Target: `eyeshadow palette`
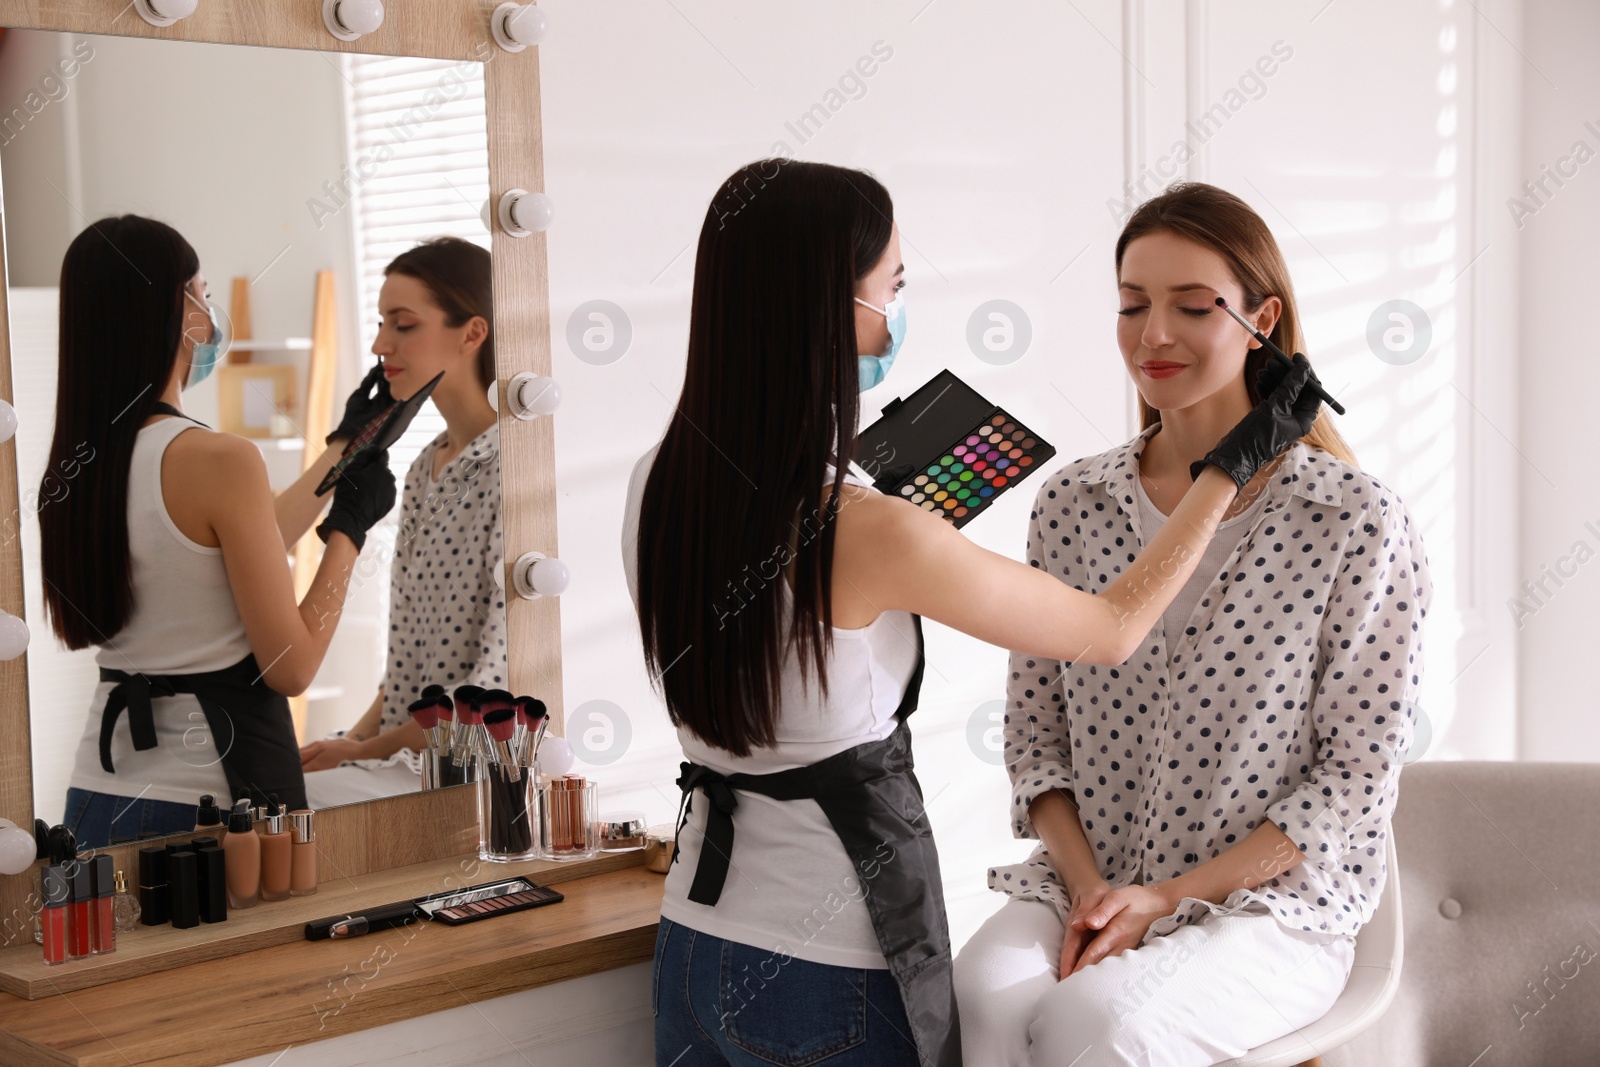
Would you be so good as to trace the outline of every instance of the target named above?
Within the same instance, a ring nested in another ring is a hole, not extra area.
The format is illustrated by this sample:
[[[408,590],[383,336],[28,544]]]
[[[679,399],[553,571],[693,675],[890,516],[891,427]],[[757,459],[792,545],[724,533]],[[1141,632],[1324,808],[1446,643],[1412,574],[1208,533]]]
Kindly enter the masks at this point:
[[[444,372],[440,372],[407,400],[397,403],[382,416],[371,423],[346,446],[340,458],[315,489],[316,496],[324,495],[334,487],[343,473],[359,455],[370,449],[387,449],[399,439],[443,377]]]
[[[996,405],[979,394],[949,370],[942,371],[904,400],[896,399],[886,405],[880,418],[856,437],[856,462],[873,478],[876,489],[940,514],[960,529],[987,509],[998,497],[1055,455],[1055,448]]]
[[[451,925],[460,924],[558,902],[564,899],[563,894],[547,887],[538,886],[523,876],[416,900],[417,909],[430,918]]]

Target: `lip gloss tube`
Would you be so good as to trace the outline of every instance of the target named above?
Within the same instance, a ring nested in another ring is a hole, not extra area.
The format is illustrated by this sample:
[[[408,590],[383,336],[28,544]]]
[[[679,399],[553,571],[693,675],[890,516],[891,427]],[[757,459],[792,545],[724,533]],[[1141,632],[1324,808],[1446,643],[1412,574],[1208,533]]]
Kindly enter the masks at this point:
[[[114,914],[115,880],[115,862],[110,854],[101,854],[94,857],[90,864],[93,897],[92,904],[92,938],[91,951],[97,954],[115,952],[115,918]]]
[[[92,927],[90,902],[92,898],[90,868],[86,861],[75,858],[66,865],[70,867],[70,904],[68,918],[68,958],[73,959],[84,958],[91,954],[92,940]]]
[[[67,934],[70,887],[65,871],[60,865],[45,867],[41,873],[41,894],[43,905],[39,917],[43,943],[43,962],[48,965],[65,963],[68,958]]]

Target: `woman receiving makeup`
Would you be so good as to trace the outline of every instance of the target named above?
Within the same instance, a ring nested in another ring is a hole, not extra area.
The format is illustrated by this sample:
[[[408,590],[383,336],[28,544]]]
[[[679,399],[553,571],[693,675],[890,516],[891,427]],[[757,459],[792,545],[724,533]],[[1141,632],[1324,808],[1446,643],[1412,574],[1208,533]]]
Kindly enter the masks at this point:
[[[1385,845],[1401,768],[1414,733],[1421,627],[1433,594],[1421,534],[1398,495],[1364,471],[1324,412],[1305,436],[1246,483],[1192,575],[1123,668],[1022,648],[1012,652],[1005,737],[1015,834],[1042,841],[1029,861],[989,871],[990,887],[1010,897],[964,947],[955,967],[968,1067],[995,1065],[1209,1064],[1233,1058],[1322,1017],[1346,985],[1357,932],[1372,915],[1386,886]],[[1268,228],[1243,201],[1213,186],[1183,183],[1135,211],[1116,245],[1119,348],[1141,395],[1144,429],[1127,444],[1063,467],[1038,492],[1028,547],[1029,562],[1067,587],[1098,588],[1127,571],[1180,516],[1190,462],[1258,399],[1252,383],[1268,352],[1215,304],[1220,296],[1286,353],[1304,348],[1288,269]]]
[[[443,373],[430,398],[445,421],[445,430],[421,450],[405,476],[391,565],[388,660],[380,691],[360,720],[341,738],[311,742],[300,753],[315,806],[328,806],[416,788],[425,738],[406,710],[428,683],[452,688],[469,684],[503,690],[508,679],[504,592],[496,581],[503,554],[498,422],[486,392],[496,382],[490,252],[469,241],[447,237],[427,241],[402,253],[387,265],[379,296],[380,327],[371,350],[383,360],[373,377],[380,396],[404,400]]]
[[[622,552],[647,659],[686,754],[679,785],[688,806],[657,932],[655,992],[657,1063],[958,1064],[960,1047],[938,863],[912,765],[906,718],[915,710],[923,671],[921,615],[1004,647],[1113,666],[1129,658],[1176,593],[1241,485],[1307,429],[1316,409],[1301,393],[1314,378],[1305,360],[1275,374],[1270,399],[1223,428],[1169,525],[1121,578],[1087,594],[971,543],[946,521],[849,475],[861,392],[881,380],[904,338],[903,270],[889,193],[865,172],[773,158],[745,166],[720,186],[704,219],[697,252],[685,384],[662,441],[636,464],[624,513]]]
[[[293,486],[274,497],[260,450],[253,442],[208,428],[183,414],[182,391],[206,377],[218,360],[221,335],[193,247],[170,226],[132,215],[99,220],[71,242],[61,272],[57,410],[39,515],[45,611],[58,638],[70,649],[96,647],[101,680],[71,774],[64,820],[84,847],[102,847],[113,838],[193,830],[202,793],[304,807],[305,789],[287,697],[306,690],[324,657],[343,607],[349,576],[367,532],[392,506],[396,492],[382,452],[351,465],[333,491],[331,508],[316,530],[327,545],[308,593],[297,604],[286,554],[329,503],[313,491],[341,454],[343,443],[378,413],[359,392],[350,398],[333,446]]]

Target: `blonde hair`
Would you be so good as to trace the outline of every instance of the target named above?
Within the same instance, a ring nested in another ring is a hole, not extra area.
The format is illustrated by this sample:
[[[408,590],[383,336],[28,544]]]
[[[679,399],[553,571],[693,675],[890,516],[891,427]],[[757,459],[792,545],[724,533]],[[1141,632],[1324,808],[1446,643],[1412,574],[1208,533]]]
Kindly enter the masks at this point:
[[[1155,232],[1170,232],[1208,248],[1222,257],[1243,291],[1243,311],[1254,312],[1270,295],[1279,297],[1283,309],[1268,338],[1288,355],[1306,350],[1290,276],[1277,243],[1264,222],[1244,201],[1219,187],[1197,182],[1179,182],[1137,208],[1126,224],[1115,246],[1115,264],[1119,277],[1125,250],[1134,239]],[[1354,452],[1335,426],[1325,405],[1302,440],[1358,467]],[[1255,383],[1257,373],[1270,356],[1269,350],[1262,346],[1248,352],[1243,375],[1251,404],[1260,402]],[[1160,413],[1140,397],[1141,430],[1160,421]]]

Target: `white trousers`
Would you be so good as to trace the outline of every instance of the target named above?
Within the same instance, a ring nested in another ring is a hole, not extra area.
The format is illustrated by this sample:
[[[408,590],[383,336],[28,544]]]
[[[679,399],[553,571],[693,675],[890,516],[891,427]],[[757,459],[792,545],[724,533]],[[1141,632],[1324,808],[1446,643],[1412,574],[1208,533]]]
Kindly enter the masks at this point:
[[[1322,1018],[1343,990],[1353,964],[1354,938],[1290,931],[1258,904],[1228,915],[1208,913],[1198,921],[1058,980],[1064,925],[1052,903],[1009,898],[959,952],[954,968],[965,1067],[1205,1067],[1237,1056]]]

